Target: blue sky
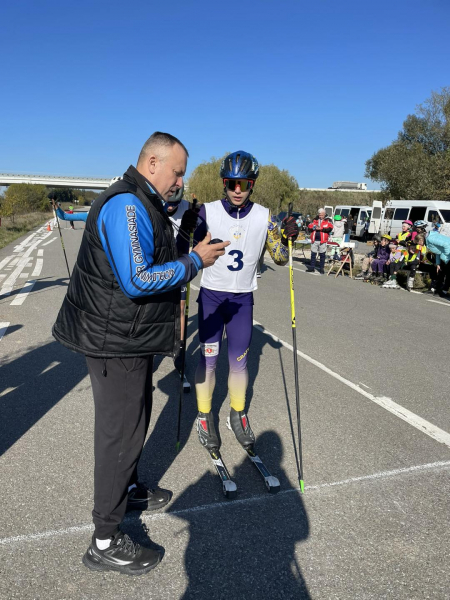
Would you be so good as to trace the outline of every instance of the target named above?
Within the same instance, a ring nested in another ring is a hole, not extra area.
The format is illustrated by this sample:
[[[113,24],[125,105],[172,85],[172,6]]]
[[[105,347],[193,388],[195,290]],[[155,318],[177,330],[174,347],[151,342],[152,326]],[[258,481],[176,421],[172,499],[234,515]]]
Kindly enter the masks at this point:
[[[179,137],[190,151],[188,174],[201,162],[241,148],[253,153],[262,164],[273,163],[294,175],[301,187],[327,187],[337,180],[363,181],[365,159],[394,139],[406,116],[434,90],[450,85],[450,2],[446,0],[379,0],[372,2],[345,0],[295,0],[241,0],[236,3],[208,1],[88,1],[3,0],[0,9],[0,58],[2,81],[0,92],[0,172],[12,172],[111,177],[123,173],[130,164],[135,164],[142,143],[155,130],[167,131]],[[370,189],[379,186],[369,181]]]

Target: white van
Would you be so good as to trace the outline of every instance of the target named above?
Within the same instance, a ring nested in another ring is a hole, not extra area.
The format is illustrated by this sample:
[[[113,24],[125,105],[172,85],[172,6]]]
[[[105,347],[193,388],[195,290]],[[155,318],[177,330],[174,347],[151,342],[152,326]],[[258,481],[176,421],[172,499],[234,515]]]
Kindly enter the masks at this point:
[[[387,202],[381,218],[380,234],[388,234],[394,237],[401,231],[402,223],[405,219],[414,222],[420,220],[424,220],[428,222],[427,230],[430,230],[433,224],[437,222],[442,223],[450,223],[450,202],[425,200],[424,201],[416,200],[412,201],[406,200],[393,200]]]
[[[339,215],[342,217],[347,217],[351,214],[353,218],[353,226],[351,235],[358,237],[362,237],[364,232],[364,227],[367,219],[371,220],[370,219],[372,214],[372,207],[366,206],[359,206],[341,205],[336,206],[334,211],[334,215]]]

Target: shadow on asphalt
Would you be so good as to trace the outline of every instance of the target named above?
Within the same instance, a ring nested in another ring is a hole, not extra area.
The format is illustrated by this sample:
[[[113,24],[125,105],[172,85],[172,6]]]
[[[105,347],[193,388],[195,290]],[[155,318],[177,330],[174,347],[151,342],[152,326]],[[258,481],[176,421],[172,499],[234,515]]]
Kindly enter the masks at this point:
[[[87,370],[84,356],[71,352],[55,341],[35,348],[6,364],[1,367],[2,375],[0,393],[9,388],[15,388],[0,399],[1,424],[0,447],[0,456],[18,440],[86,376]],[[59,363],[45,372],[55,361]]]
[[[187,523],[189,539],[185,554],[185,568],[188,584],[182,599],[199,598],[219,599],[240,598],[295,598],[299,600],[310,598],[295,552],[296,545],[309,537],[309,524],[301,496],[292,486],[281,465],[283,450],[282,441],[276,432],[269,431],[257,436],[256,450],[267,459],[268,469],[280,479],[282,493],[275,496],[268,495],[260,476],[244,453],[242,463],[231,473],[239,489],[245,491],[248,502],[225,505],[203,511],[201,502],[206,498],[218,500],[222,499],[217,475],[207,471],[198,481],[187,487],[171,506],[169,512]],[[160,361],[155,361],[154,383],[169,397],[152,429],[141,458],[139,469],[142,474],[151,474],[151,484],[156,486],[176,458],[175,443],[178,402],[178,376],[174,370],[158,381],[157,368]],[[194,375],[199,357],[198,339],[196,335],[187,348],[187,374],[192,386],[192,393],[183,395],[181,442],[183,448],[191,433],[197,413],[194,384]],[[249,379],[247,410],[250,406],[253,393],[253,385],[259,370],[260,357],[266,344],[279,350],[282,345],[254,328],[248,361]],[[213,402],[213,411],[216,416],[227,397],[228,361],[226,344],[223,344],[216,372],[216,383]],[[189,336],[197,330],[197,317],[192,317],[187,328]],[[135,535],[139,532],[139,521],[134,519],[129,524]],[[218,423],[223,435],[228,435],[224,423]],[[139,541],[145,545],[146,537],[143,531]],[[292,436],[294,432],[291,416],[289,412]],[[205,451],[205,470],[209,460]],[[248,491],[257,492],[249,498]]]
[[[69,282],[69,277],[55,279],[50,277],[44,278],[37,279],[33,289],[29,295],[34,295],[46,291],[51,288],[59,286],[67,287]],[[0,304],[5,303],[9,303],[14,297],[17,294],[21,291],[22,287],[16,287],[12,292],[8,294],[4,294],[0,295]]]
[[[195,483],[187,488],[171,507],[169,512],[186,523],[189,533],[189,540],[185,553],[185,571],[189,582],[182,598],[186,600],[193,598],[224,599],[236,598],[309,599],[310,596],[295,554],[297,544],[307,539],[309,535],[309,525],[307,516],[300,494],[290,486],[281,466],[283,452],[281,439],[275,431],[269,431],[259,435],[257,444],[263,455],[270,455],[273,470],[282,482],[283,494],[274,496],[262,495],[245,503],[221,505],[207,510],[183,510],[185,505],[184,496],[191,498],[197,496],[197,489],[217,485],[217,477],[208,472]],[[232,476],[242,489],[249,486],[249,482],[258,481],[259,477],[256,472],[249,474],[249,460],[245,457]]]

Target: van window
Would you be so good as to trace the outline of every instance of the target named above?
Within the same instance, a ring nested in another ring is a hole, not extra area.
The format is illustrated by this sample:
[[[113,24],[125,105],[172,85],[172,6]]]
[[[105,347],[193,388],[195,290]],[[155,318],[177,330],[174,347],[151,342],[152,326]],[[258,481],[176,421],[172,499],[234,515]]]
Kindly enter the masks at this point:
[[[335,211],[335,215],[339,215],[341,214],[341,210],[340,208],[336,208]]]
[[[402,221],[407,219],[408,217],[409,208],[397,208],[395,211],[394,220],[398,220]]]
[[[385,213],[384,218],[387,220],[392,220],[394,215],[394,208],[387,208],[385,211]],[[376,214],[377,211],[380,210],[378,207],[375,207],[374,212],[374,218],[379,218],[381,218],[379,216],[377,217]]]
[[[426,211],[426,207],[412,207],[411,209],[409,218],[413,223],[418,220],[424,220]]]
[[[342,208],[341,215],[341,216],[345,216],[344,217],[348,216],[349,212],[349,209],[347,208],[343,209]]]
[[[432,223],[441,223],[441,219],[439,214],[437,210],[429,210],[427,220]]]
[[[360,212],[359,219],[364,222],[366,220],[367,216],[366,210],[365,212],[364,210]]]
[[[441,209],[440,212],[440,213],[442,217],[447,223],[450,222],[450,210],[448,209],[444,209],[446,210]]]

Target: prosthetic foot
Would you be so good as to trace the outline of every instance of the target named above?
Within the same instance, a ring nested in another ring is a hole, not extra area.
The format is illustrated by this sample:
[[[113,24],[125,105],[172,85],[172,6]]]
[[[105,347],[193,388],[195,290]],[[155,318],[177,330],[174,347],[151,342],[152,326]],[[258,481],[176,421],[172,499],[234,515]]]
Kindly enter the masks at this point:
[[[255,442],[255,436],[250,426],[248,417],[244,411],[237,411],[232,408],[230,410],[230,415],[227,421],[228,426],[232,429],[238,441],[243,447],[246,450],[252,447]]]
[[[206,413],[199,412],[197,418],[196,425],[200,443],[209,451],[219,450],[220,446],[219,440],[215,429],[213,416],[212,412]]]

